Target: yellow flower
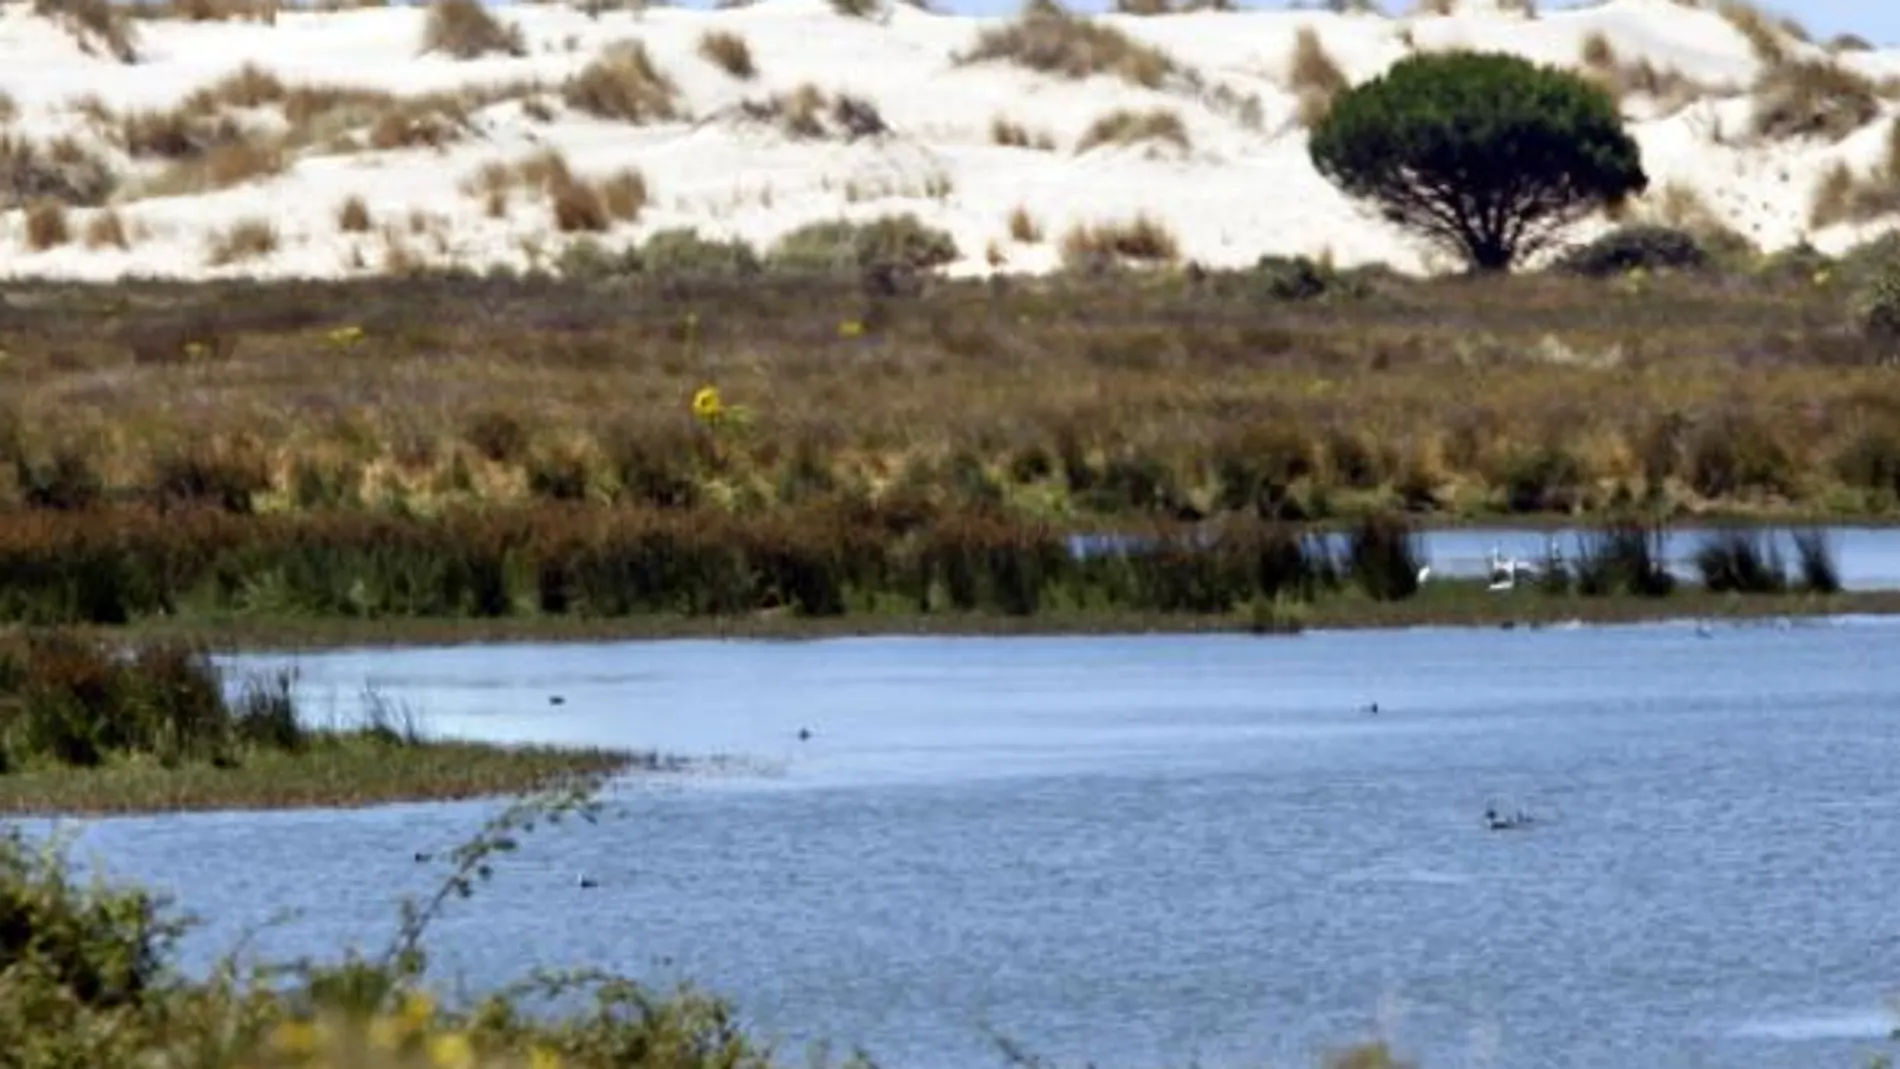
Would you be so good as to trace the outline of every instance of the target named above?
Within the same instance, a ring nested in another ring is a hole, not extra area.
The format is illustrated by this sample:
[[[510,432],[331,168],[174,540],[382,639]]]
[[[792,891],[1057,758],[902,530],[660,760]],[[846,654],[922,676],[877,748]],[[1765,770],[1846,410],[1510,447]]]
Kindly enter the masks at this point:
[[[210,349],[204,342],[192,341],[183,346],[185,355],[190,358],[202,358],[209,355]]]
[[[531,1049],[529,1055],[529,1069],[561,1069],[561,1060],[558,1054],[545,1048],[537,1046]]]
[[[853,319],[841,322],[839,326],[840,337],[853,338],[862,336],[865,332],[865,326],[862,321]]]
[[[694,415],[703,421],[717,420],[724,411],[724,405],[716,388],[707,384],[696,391],[691,402],[691,408]]]
[[[407,1021],[400,1017],[377,1017],[368,1026],[368,1039],[371,1046],[379,1051],[392,1052],[401,1048],[410,1032],[411,1028]]]
[[[329,334],[329,340],[335,345],[342,347],[351,345],[362,339],[364,332],[360,326],[350,325],[334,329]]]
[[[1831,272],[1824,268],[1815,272],[1813,276],[1813,282],[1817,287],[1826,285],[1831,277]]]
[[[472,1045],[465,1035],[458,1032],[432,1037],[428,1044],[428,1057],[431,1064],[439,1069],[468,1069],[475,1064],[475,1054]]]
[[[319,1046],[319,1031],[313,1023],[303,1020],[288,1020],[278,1024],[270,1033],[270,1043],[278,1052],[295,1057],[309,1056],[315,1053]]]
[[[425,992],[413,991],[405,994],[400,1011],[403,1019],[417,1028],[426,1024],[434,1017],[436,1009],[433,999]]]

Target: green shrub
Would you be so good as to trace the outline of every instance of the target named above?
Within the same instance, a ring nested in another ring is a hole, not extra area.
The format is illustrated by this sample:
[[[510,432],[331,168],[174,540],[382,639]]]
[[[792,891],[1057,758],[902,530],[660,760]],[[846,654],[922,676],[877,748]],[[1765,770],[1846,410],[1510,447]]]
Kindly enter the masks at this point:
[[[1452,52],[1408,55],[1370,81],[1339,94],[1313,130],[1308,149],[1317,169],[1349,196],[1375,203],[1387,218],[1460,255],[1474,270],[1502,270],[1550,243],[1568,223],[1648,187],[1637,144],[1625,130],[1615,103],[1602,89],[1571,72],[1499,53]]]
[[[1556,269],[1568,273],[1598,278],[1621,274],[1634,270],[1698,270],[1707,267],[1711,257],[1700,241],[1688,231],[1660,225],[1636,224],[1616,228],[1584,244],[1567,250],[1554,265]]]
[[[740,239],[721,240],[706,238],[691,228],[673,228],[654,232],[640,247],[638,257],[640,270],[646,274],[663,278],[707,279],[742,279],[758,275],[762,269],[759,256],[752,246]]]
[[[926,270],[954,262],[960,253],[948,232],[923,224],[915,215],[907,213],[863,222],[843,220],[811,222],[782,236],[770,253],[769,262],[774,269],[792,273],[833,274],[890,265]]]
[[[1296,301],[1317,298],[1327,293],[1334,281],[1333,274],[1305,255],[1289,257],[1268,254],[1260,257],[1249,273],[1248,281],[1265,296],[1273,300]]]
[[[1900,357],[1900,262],[1890,261],[1874,273],[1858,295],[1858,313],[1860,330],[1869,344],[1878,350],[1883,360],[1891,361]]]

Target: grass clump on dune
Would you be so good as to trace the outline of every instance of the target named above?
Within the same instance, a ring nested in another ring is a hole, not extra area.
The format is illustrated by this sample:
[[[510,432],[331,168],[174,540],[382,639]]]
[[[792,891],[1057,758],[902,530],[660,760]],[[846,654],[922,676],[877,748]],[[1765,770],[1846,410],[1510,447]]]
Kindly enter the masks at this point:
[[[1033,71],[1076,79],[1108,74],[1143,88],[1160,88],[1169,77],[1182,71],[1177,61],[1154,46],[1136,42],[1121,30],[1076,16],[1051,0],[1032,0],[1015,20],[981,30],[970,51],[956,58],[960,64],[1005,61]]]
[[[1129,219],[1076,224],[1063,235],[1060,250],[1065,264],[1077,269],[1108,266],[1131,261],[1150,264],[1171,263],[1179,258],[1179,242],[1164,223],[1144,212]]]
[[[518,749],[428,739],[413,714],[368,693],[358,719],[315,728],[298,712],[288,673],[248,679],[233,694],[204,646],[168,639],[124,645],[64,632],[29,631],[10,635],[0,646],[0,813],[99,813],[197,809],[361,805],[401,800],[446,799],[517,793],[571,773],[614,771],[634,764],[634,756],[606,752]]]
[[[700,55],[735,78],[743,80],[753,79],[757,74],[757,68],[747,41],[742,35],[728,31],[708,31],[700,37],[697,50]]]
[[[643,42],[627,41],[611,45],[566,83],[562,91],[564,101],[571,107],[597,117],[637,124],[675,119],[678,115],[677,86],[655,65]]]
[[[0,210],[19,207],[35,201],[49,200],[71,207],[94,207],[104,204],[117,189],[119,178],[105,159],[71,138],[59,138],[43,144],[10,132],[0,131]]]
[[[1757,137],[1772,140],[1812,137],[1838,141],[1869,123],[1880,113],[1880,103],[1876,86],[1864,76],[1826,59],[1778,63],[1765,69],[1755,87],[1751,130]]]
[[[1188,131],[1178,112],[1172,109],[1157,108],[1143,111],[1118,109],[1098,117],[1083,134],[1074,149],[1078,154],[1103,145],[1130,145],[1146,141],[1170,144],[1184,151],[1192,147]]]
[[[1289,62],[1288,84],[1298,98],[1298,117],[1302,126],[1311,127],[1324,117],[1334,97],[1351,86],[1348,79],[1328,53],[1311,27],[1303,27],[1298,31]]]
[[[33,0],[34,15],[63,22],[83,51],[101,50],[121,63],[136,64],[140,58],[137,42],[138,35],[125,7],[106,0]]]
[[[477,0],[432,0],[426,16],[421,47],[424,54],[437,53],[459,60],[469,60],[492,54],[520,57],[528,53],[520,28],[512,24],[504,24]]]

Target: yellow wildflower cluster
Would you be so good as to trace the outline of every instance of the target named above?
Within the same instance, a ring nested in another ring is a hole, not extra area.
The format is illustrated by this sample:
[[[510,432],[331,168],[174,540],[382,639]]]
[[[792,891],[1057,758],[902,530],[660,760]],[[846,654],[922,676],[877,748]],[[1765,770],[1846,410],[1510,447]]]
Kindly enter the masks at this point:
[[[691,406],[693,416],[704,423],[716,423],[725,413],[725,407],[717,387],[706,385],[697,390],[692,397]]]
[[[271,1031],[262,1059],[255,1069],[561,1069],[562,1059],[553,1051],[537,1047],[523,1056],[481,1057],[466,1032],[444,1026],[432,1001],[424,994],[410,993],[396,1011],[358,1023],[337,1018],[295,1019],[282,1022]]]
[[[328,339],[333,346],[340,348],[348,348],[360,342],[364,336],[364,331],[360,326],[348,325],[336,328],[329,332]]]

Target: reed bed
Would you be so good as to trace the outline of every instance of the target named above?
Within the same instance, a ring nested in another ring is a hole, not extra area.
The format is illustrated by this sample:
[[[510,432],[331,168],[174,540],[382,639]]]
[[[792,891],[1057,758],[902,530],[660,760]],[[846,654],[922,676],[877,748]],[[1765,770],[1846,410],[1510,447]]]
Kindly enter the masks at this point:
[[[297,711],[289,674],[252,678],[233,689],[202,646],[178,639],[129,644],[64,632],[29,631],[9,636],[0,648],[0,813],[100,813],[312,806],[357,806],[401,800],[436,800],[514,794],[573,774],[623,770],[642,762],[652,768],[658,759],[603,751],[502,747],[429,739],[414,716],[371,695],[355,719],[315,727]]]
[[[1524,593],[1503,600],[1480,583],[1427,579],[1413,521],[1396,513],[1374,513],[1343,533],[1282,521],[1232,517],[1218,522],[1143,521],[1093,545],[1060,526],[991,508],[882,508],[860,503],[752,513],[708,509],[608,508],[579,504],[515,510],[465,510],[427,517],[345,511],[241,516],[215,510],[106,509],[0,514],[0,569],[12,579],[0,593],[0,624],[136,627],[149,636],[361,640],[379,634],[394,641],[443,630],[493,638],[528,635],[794,632],[1078,630],[1205,626],[1252,618],[1262,630],[1288,630],[1307,610],[1333,624],[1393,617],[1381,604],[1420,602],[1411,618],[1428,621],[1435,613],[1517,619]],[[1591,604],[1635,597],[1660,602],[1647,615],[1673,615],[1677,580],[1661,566],[1659,522],[1614,518],[1578,540],[1573,558],[1552,561],[1534,584],[1555,603],[1586,618],[1605,611]],[[1710,581],[1695,590],[1712,594],[1837,595],[1838,575],[1830,584],[1802,580],[1765,587]],[[1813,541],[1802,574],[1833,575],[1832,547]],[[1873,611],[1881,599],[1855,595],[1853,603]]]
[[[1246,272],[1161,271],[986,283],[906,279],[855,262],[837,278],[648,274],[636,262],[610,284],[542,278],[423,278],[355,284],[18,286],[0,333],[0,380],[12,418],[0,412],[0,506],[59,511],[91,503],[210,504],[236,512],[342,510],[437,513],[453,507],[706,506],[753,512],[791,509],[816,498],[985,503],[1059,524],[1244,513],[1341,522],[1396,508],[1433,523],[1472,517],[1602,515],[1639,505],[1665,516],[1893,518],[1900,503],[1900,420],[1887,353],[1852,329],[1852,295],[1820,272],[1662,273],[1631,281],[1554,274],[1426,281],[1273,262]],[[690,398],[710,385],[734,418],[696,419]]]

